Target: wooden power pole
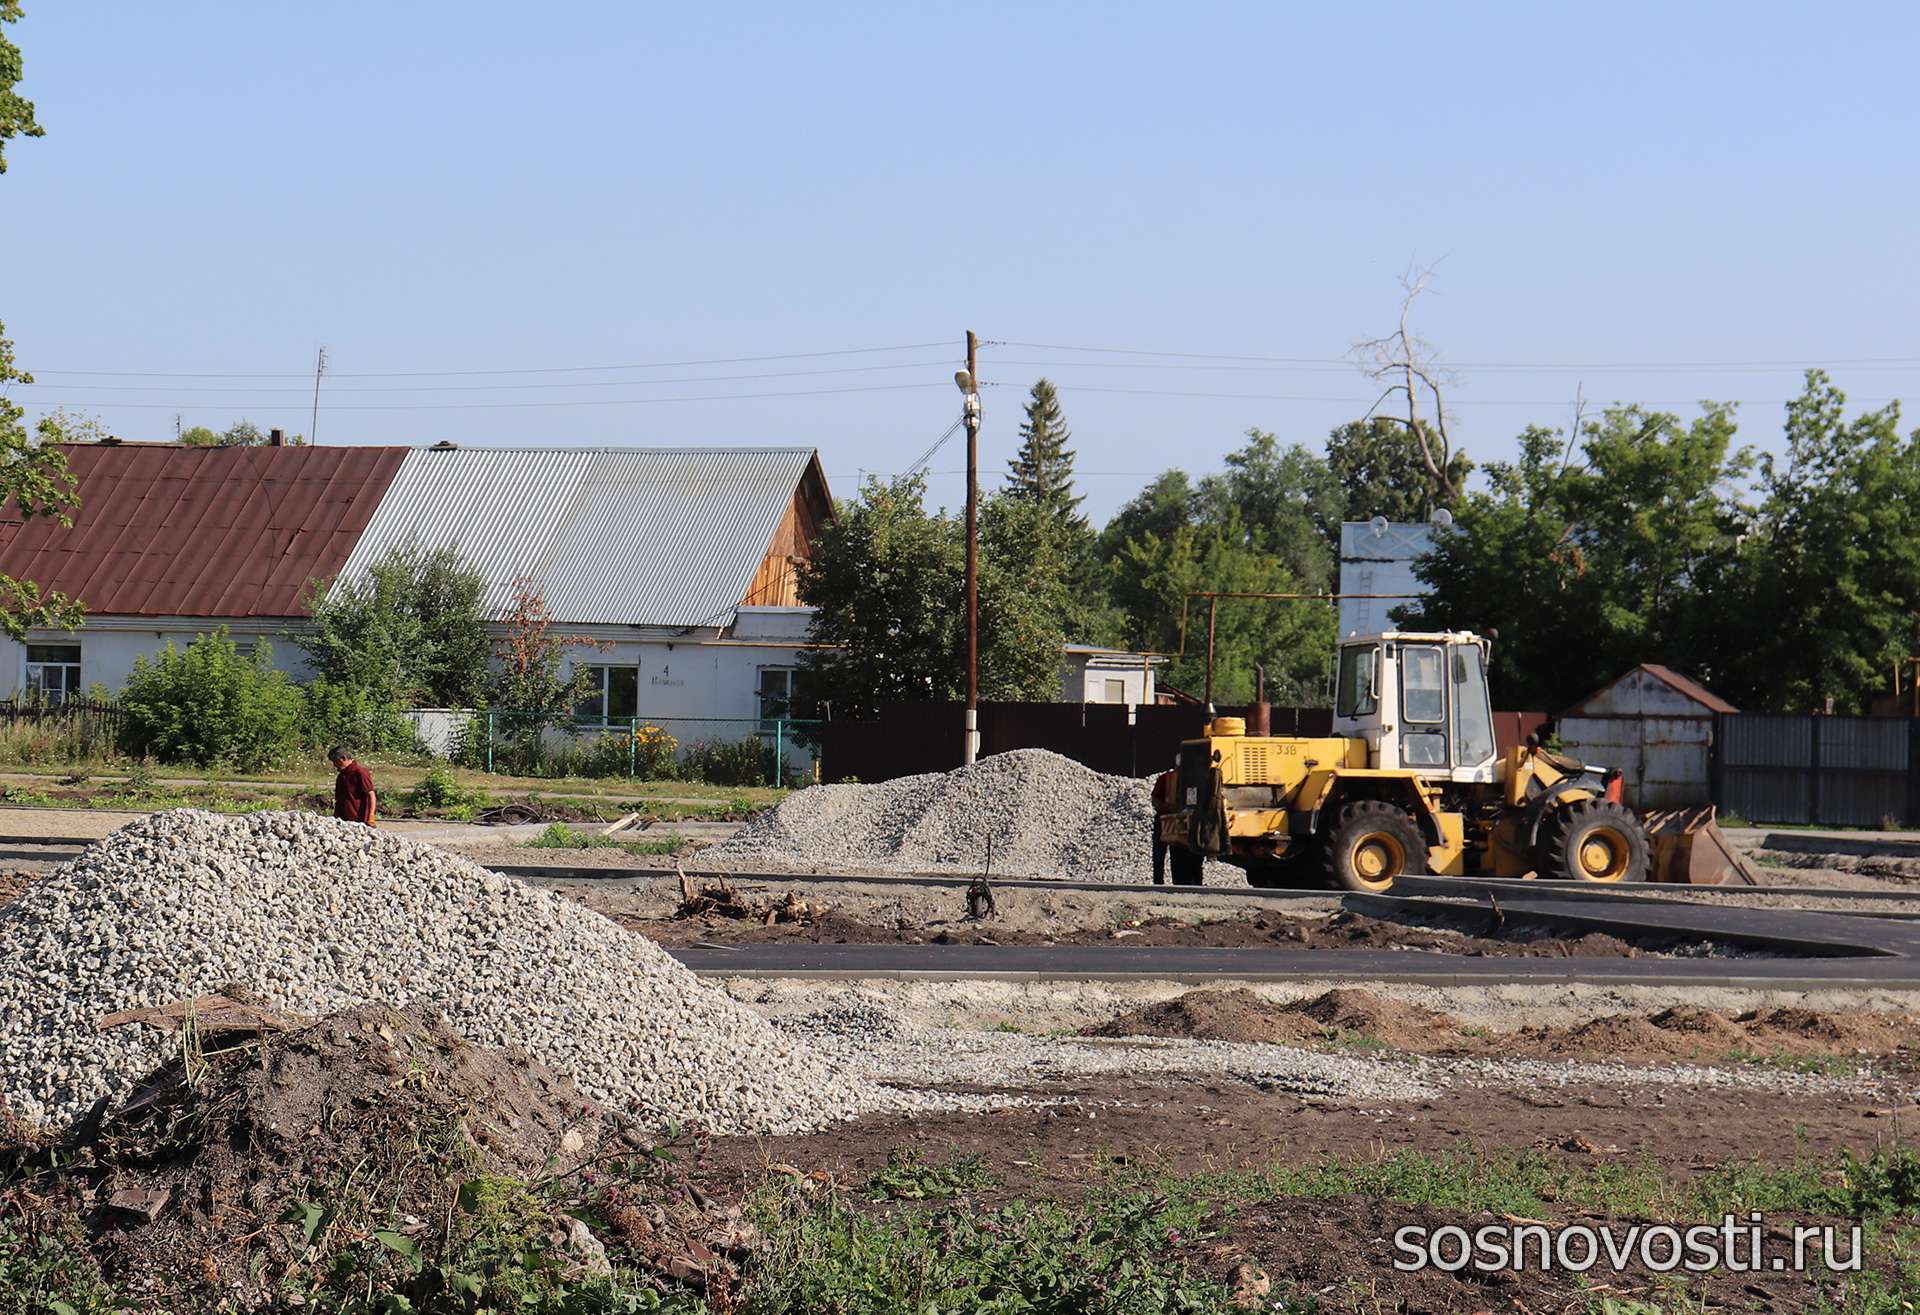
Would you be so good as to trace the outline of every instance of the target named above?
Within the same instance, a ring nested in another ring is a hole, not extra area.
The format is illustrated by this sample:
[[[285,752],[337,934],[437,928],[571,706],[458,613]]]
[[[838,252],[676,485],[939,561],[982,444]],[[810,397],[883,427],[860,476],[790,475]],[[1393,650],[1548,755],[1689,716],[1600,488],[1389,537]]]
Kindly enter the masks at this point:
[[[965,609],[966,647],[964,736],[964,763],[971,764],[977,760],[980,740],[978,726],[978,590],[977,531],[978,500],[977,465],[980,412],[976,333],[969,329],[966,333],[966,385],[963,412],[967,434],[966,479]]]

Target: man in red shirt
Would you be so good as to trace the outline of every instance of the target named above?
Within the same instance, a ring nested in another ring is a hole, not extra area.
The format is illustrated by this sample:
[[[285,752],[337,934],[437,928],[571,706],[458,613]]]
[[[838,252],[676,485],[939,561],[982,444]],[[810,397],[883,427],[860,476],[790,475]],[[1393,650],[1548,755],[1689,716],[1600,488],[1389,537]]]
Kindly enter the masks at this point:
[[[343,746],[335,746],[329,750],[329,758],[337,770],[334,817],[375,827],[376,796],[372,778],[368,770],[356,761]]]

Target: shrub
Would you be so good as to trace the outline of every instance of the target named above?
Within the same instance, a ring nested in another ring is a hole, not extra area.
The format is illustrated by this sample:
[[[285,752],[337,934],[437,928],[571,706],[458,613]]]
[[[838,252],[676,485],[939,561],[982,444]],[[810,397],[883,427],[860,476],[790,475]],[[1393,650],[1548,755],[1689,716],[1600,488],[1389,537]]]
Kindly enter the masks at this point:
[[[407,795],[409,810],[416,813],[429,811],[470,812],[487,803],[485,791],[461,784],[447,766],[434,765]]]
[[[688,746],[683,771],[688,778],[716,785],[741,786],[761,786],[769,783],[773,767],[771,746],[757,735],[750,734],[738,740],[707,739]],[[780,777],[788,776],[787,765],[783,758]]]
[[[270,645],[262,641],[250,655],[241,655],[224,627],[213,633],[199,635],[183,653],[169,641],[154,660],[138,657],[120,702],[127,716],[127,750],[136,755],[150,754],[162,761],[254,769],[286,758],[298,748],[305,701],[298,686],[272,666]]]
[[[305,740],[310,747],[322,748],[342,743],[362,752],[405,751],[416,748],[416,737],[411,723],[399,707],[362,688],[344,686],[321,678],[305,686]]]
[[[628,776],[648,780],[672,779],[676,775],[679,744],[676,738],[658,726],[641,725],[631,736],[626,730],[606,732],[595,738],[572,764],[575,771],[582,775],[599,777]]]

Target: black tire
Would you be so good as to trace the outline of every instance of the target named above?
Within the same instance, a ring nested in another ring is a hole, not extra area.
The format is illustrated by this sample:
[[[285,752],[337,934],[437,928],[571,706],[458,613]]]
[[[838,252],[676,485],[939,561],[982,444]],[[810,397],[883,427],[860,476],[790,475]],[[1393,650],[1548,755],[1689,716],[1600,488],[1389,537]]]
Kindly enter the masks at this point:
[[[1570,880],[1590,884],[1625,884],[1645,881],[1649,866],[1648,842],[1644,828],[1635,814],[1621,805],[1601,799],[1590,799],[1559,806],[1543,822],[1536,854],[1536,873],[1540,878]]]
[[[1378,800],[1357,800],[1340,807],[1322,852],[1323,874],[1334,888],[1356,893],[1379,894],[1389,890],[1399,875],[1424,875],[1428,870],[1428,845],[1410,815],[1400,807]]]
[[[1204,881],[1204,856],[1193,850],[1180,845],[1170,847],[1169,855],[1172,885],[1202,885]]]

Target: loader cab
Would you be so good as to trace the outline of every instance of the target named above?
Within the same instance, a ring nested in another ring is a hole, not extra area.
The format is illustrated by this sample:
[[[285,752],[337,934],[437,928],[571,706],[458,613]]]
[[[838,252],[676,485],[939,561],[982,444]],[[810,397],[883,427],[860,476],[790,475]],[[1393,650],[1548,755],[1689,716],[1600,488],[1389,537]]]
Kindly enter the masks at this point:
[[[1421,633],[1389,632],[1350,636],[1340,644],[1335,691],[1334,734],[1366,741],[1371,769],[1409,771],[1425,777],[1464,782],[1492,782],[1497,754],[1486,671],[1487,642],[1468,632]]]

